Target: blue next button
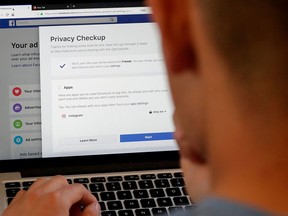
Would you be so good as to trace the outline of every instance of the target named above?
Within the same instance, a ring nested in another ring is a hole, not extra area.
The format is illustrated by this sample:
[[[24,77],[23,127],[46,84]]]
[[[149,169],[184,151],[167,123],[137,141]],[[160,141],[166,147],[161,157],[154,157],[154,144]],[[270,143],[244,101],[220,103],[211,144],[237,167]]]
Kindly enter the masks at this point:
[[[172,132],[168,132],[166,133],[158,133],[140,134],[134,134],[120,135],[120,142],[137,142],[152,141],[169,140],[173,140],[174,138],[174,133]]]

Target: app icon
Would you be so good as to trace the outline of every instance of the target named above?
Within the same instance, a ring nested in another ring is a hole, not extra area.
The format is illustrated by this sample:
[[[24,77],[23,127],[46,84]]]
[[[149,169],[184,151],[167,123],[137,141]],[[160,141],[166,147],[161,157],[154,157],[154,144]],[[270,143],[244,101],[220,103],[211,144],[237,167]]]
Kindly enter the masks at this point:
[[[14,87],[16,88],[13,88],[12,92],[14,96],[18,97],[19,96],[22,94],[22,89],[18,87]]]
[[[11,26],[15,26],[15,20],[9,20],[9,24],[10,28]],[[10,14],[14,16],[16,14]]]
[[[16,104],[14,104],[13,108],[14,112],[18,113],[22,111],[22,105],[18,103]]]
[[[17,137],[14,137],[14,143],[17,145],[21,145],[23,142],[23,137],[19,136],[15,136]]]
[[[16,129],[20,129],[21,128],[23,124],[21,120],[15,120],[13,124]]]

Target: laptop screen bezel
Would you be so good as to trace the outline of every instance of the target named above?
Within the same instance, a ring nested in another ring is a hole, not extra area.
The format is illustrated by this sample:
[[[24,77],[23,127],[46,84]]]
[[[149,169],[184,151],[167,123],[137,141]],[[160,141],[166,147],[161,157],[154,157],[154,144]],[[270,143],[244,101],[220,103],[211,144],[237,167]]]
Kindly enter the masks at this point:
[[[54,158],[46,158],[7,160],[0,161],[0,172],[21,172],[22,177],[44,176],[57,175],[59,174],[64,175],[86,173],[97,173],[114,172],[129,171],[150,170],[179,168],[179,156],[177,151],[172,151],[168,152],[159,152],[139,153],[121,154],[109,155],[87,156],[64,157]]]

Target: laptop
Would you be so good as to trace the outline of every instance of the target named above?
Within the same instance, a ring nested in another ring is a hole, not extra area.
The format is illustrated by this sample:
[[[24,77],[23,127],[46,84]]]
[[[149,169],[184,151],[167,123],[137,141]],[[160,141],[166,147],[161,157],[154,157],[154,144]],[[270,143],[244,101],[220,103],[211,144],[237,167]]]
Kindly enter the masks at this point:
[[[179,158],[177,145],[173,137],[174,126],[172,120],[173,108],[161,46],[160,35],[157,26],[151,19],[151,9],[140,0],[128,1],[76,1],[59,0],[57,4],[41,1],[30,1],[11,0],[8,4],[0,3],[0,72],[0,98],[1,102],[0,117],[0,200],[0,213],[7,207],[19,190],[28,190],[33,181],[42,176],[64,175],[69,183],[82,183],[98,198],[103,216],[126,215],[153,215],[185,210],[194,206],[185,192],[185,182],[178,163]]]

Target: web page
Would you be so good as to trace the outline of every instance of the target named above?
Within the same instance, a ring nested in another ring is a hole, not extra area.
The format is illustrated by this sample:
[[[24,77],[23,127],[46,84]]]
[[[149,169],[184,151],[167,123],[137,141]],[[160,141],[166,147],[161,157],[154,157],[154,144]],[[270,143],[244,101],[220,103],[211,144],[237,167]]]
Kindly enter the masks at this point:
[[[157,29],[148,19],[146,15],[133,14],[133,19],[126,15],[110,14],[106,17],[101,14],[102,21],[96,20],[87,23],[87,17],[74,18],[66,25],[60,23],[67,17],[58,17],[43,25],[43,20],[34,19],[32,23],[26,19],[1,20],[0,25],[1,38],[0,43],[1,57],[0,98],[2,106],[0,113],[2,124],[0,124],[0,159],[14,159],[82,155],[171,150],[176,148],[172,133],[174,129],[171,118],[173,109],[171,103]],[[90,18],[99,18],[95,16]]]
[[[68,155],[97,154],[164,150],[174,148],[173,141],[173,126],[171,122],[172,108],[166,79],[165,68],[157,29],[155,23],[132,24],[72,26],[62,27],[40,27],[41,84],[42,108],[42,117],[43,155],[48,157]]]
[[[28,158],[41,157],[41,116],[40,93],[40,75],[38,39],[38,30],[33,28],[17,29],[10,29],[4,28],[0,30],[1,37],[0,44],[0,63],[1,67],[0,80],[0,97],[1,103],[0,116],[1,120],[0,129],[0,159],[9,159]]]

